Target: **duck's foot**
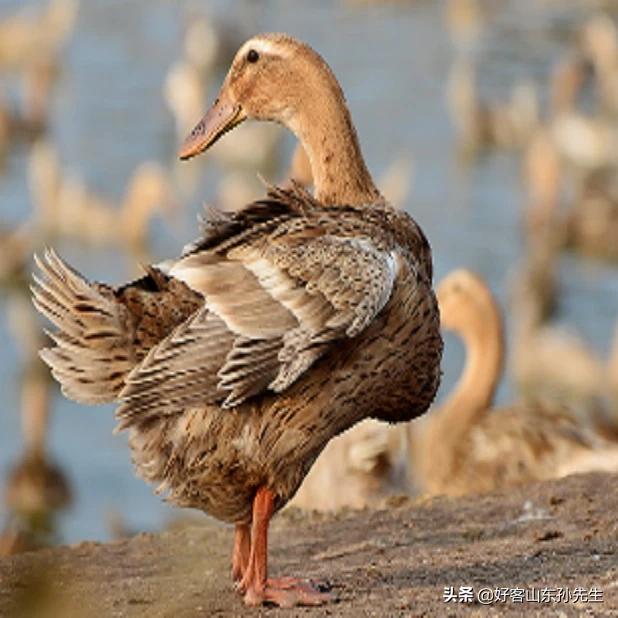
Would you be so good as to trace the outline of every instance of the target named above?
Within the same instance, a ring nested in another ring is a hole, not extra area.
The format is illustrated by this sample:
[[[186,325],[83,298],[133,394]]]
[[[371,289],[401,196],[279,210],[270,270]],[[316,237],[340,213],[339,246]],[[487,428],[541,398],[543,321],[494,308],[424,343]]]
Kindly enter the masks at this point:
[[[247,588],[244,595],[245,604],[251,606],[257,606],[265,603],[272,604],[282,608],[290,608],[298,606],[319,606],[336,600],[329,592],[330,584],[288,577],[274,579],[268,579],[265,586],[251,587]]]
[[[243,576],[236,584],[236,590],[243,594],[245,605],[257,606],[267,603],[286,608],[298,606],[315,606],[324,604],[334,600],[328,592],[330,585],[288,577],[278,579],[268,578],[267,569],[267,541],[268,525],[274,511],[275,497],[274,493],[263,485],[256,492],[253,505],[251,530],[249,536],[246,529],[237,528],[235,547],[247,547],[246,538],[250,537],[250,550]],[[245,555],[245,551],[235,551],[234,555],[239,558]],[[239,559],[236,563],[240,565],[243,561]],[[235,572],[240,572],[243,568],[237,568]]]

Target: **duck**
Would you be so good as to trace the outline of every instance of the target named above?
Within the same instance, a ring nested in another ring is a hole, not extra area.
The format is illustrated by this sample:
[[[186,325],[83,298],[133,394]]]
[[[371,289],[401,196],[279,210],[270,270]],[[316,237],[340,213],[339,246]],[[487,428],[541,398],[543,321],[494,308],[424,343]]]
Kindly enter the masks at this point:
[[[522,179],[526,196],[524,215],[524,229],[527,249],[545,248],[547,253],[555,253],[564,243],[564,223],[560,207],[561,195],[563,190],[564,170],[563,162],[550,132],[547,128],[541,128],[536,133],[523,153],[522,162]]]
[[[530,201],[525,213],[527,239],[532,249],[538,253],[553,254],[561,248],[606,261],[618,261],[618,248],[615,241],[618,233],[618,187],[614,179],[614,166],[600,165],[569,175],[557,144],[548,131],[541,130],[533,139],[525,154],[524,170]],[[570,203],[566,209],[561,207],[561,202],[565,197]]]
[[[549,319],[555,311],[559,286],[557,279],[558,257],[549,246],[539,244],[530,248],[518,266],[514,276],[510,299],[513,322],[509,366],[512,380],[520,393],[527,399],[557,399],[571,401],[574,407],[589,409],[596,407],[598,400],[606,398],[605,363],[585,339],[574,329],[565,324],[557,324]]]
[[[574,200],[565,217],[565,235],[564,244],[566,248],[587,256],[611,262],[618,262],[618,247],[616,241],[618,237],[618,185],[615,179],[615,167],[595,170],[587,174],[578,184]]]
[[[521,401],[505,407],[493,408],[493,402],[504,364],[504,329],[500,309],[489,288],[480,276],[470,270],[461,268],[449,273],[438,285],[437,292],[443,330],[454,332],[463,339],[466,350],[466,364],[458,382],[445,401],[433,409],[430,414],[410,424],[410,453],[412,473],[419,489],[427,495],[460,495],[485,492],[531,481],[555,478],[578,471],[570,463],[578,460],[582,470],[589,471],[593,459],[597,466],[615,470],[618,451],[609,445],[600,456],[602,441],[595,439],[593,431],[577,418],[571,409],[549,400]]]
[[[490,148],[517,149],[524,147],[539,125],[539,107],[537,95],[533,85],[528,82],[522,82],[513,86],[509,101],[503,104],[489,103],[478,99],[475,68],[467,57],[459,57],[454,62],[448,76],[446,88],[446,100],[448,109],[456,134],[459,150],[463,156],[468,157]]]
[[[605,367],[604,362],[579,333],[567,327],[543,323],[539,318],[537,308],[523,308],[516,318],[513,331],[514,346],[511,355],[511,370],[513,380],[519,391],[529,398],[555,398],[567,400],[584,408],[590,408],[606,392]]]
[[[280,122],[303,144],[311,163],[314,195],[299,187],[270,187],[264,197],[240,210],[209,217],[200,239],[188,246],[179,259],[147,267],[144,277],[118,288],[88,281],[50,249],[40,258],[32,289],[35,305],[58,329],[50,334],[56,344],[40,352],[67,396],[85,404],[117,401],[118,432],[126,429],[137,473],[178,505],[197,508],[235,527],[231,575],[246,605],[320,605],[333,597],[310,580],[268,577],[268,530],[271,517],[292,498],[316,458],[331,438],[366,418],[404,423],[429,408],[439,384],[442,344],[437,303],[432,286],[432,260],[429,242],[411,216],[390,206],[378,191],[364,161],[351,115],[340,85],[326,61],[308,45],[283,33],[252,36],[237,52],[214,102],[179,149],[181,160],[197,156],[246,119]]]
[[[147,256],[148,226],[153,215],[158,212],[169,215],[178,207],[172,180],[168,173],[160,164],[151,161],[140,163],[133,172],[128,182],[124,197],[118,208],[105,196],[100,196],[92,190],[78,177],[65,172],[61,167],[57,153],[52,145],[46,141],[40,141],[33,147],[29,163],[29,180],[31,196],[35,208],[34,223],[43,238],[61,237],[96,246],[125,245],[136,257]]]
[[[0,535],[0,555],[7,555],[40,548],[54,541],[55,515],[68,508],[72,502],[72,494],[70,482],[64,471],[48,454],[46,444],[50,406],[50,382],[47,367],[36,356],[27,363],[22,385],[22,430],[24,441],[24,453],[9,471],[4,494],[4,502],[10,514],[4,530]]]
[[[37,79],[33,77],[28,82],[22,105],[18,106],[14,105],[9,101],[0,88],[0,158],[5,158],[12,144],[23,142],[33,142],[40,137],[46,131],[48,123],[48,96],[47,83],[42,77]],[[42,95],[45,89],[45,96]]]
[[[596,13],[585,22],[579,34],[578,41],[579,53],[591,67],[594,71],[596,100],[598,104],[600,112],[604,114],[615,115],[618,111],[618,34],[615,23],[606,13]]]
[[[408,457],[408,447],[407,432],[400,426],[372,419],[366,419],[331,440],[327,445],[305,478],[298,491],[288,505],[305,511],[336,512],[347,509],[382,508],[390,497],[408,493],[410,485],[407,467]]]
[[[40,362],[34,362],[27,368],[22,387],[22,417],[25,454],[19,464],[14,467],[10,473],[5,496],[5,502],[12,509],[21,513],[38,513],[67,508],[71,501],[71,492],[66,477],[57,465],[52,462],[46,452],[46,438],[48,431],[50,384],[46,367]]]
[[[33,141],[41,135],[46,129],[46,119],[41,116],[32,117],[25,114],[20,110],[14,109],[9,102],[0,95],[0,148],[4,154],[8,149],[10,144],[19,141]]]
[[[591,75],[591,63],[585,54],[578,53],[564,59],[556,65],[551,74],[550,87],[550,114],[548,125],[552,139],[559,155],[575,172],[584,174],[608,166],[615,166],[618,161],[618,150],[615,145],[617,130],[611,117],[596,110],[583,112],[577,103]]]
[[[0,288],[14,290],[27,289],[27,284],[29,277],[31,255],[35,247],[35,236],[31,222],[20,223],[17,227],[5,225],[0,225]]]

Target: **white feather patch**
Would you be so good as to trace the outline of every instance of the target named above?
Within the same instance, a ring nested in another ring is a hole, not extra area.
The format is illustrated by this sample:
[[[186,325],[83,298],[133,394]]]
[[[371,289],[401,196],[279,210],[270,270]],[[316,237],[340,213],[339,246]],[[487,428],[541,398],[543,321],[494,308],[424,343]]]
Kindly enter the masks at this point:
[[[274,55],[285,57],[289,55],[287,49],[281,44],[271,40],[255,37],[246,42],[240,49],[237,55],[239,57],[244,56],[251,49],[253,49],[259,53]]]

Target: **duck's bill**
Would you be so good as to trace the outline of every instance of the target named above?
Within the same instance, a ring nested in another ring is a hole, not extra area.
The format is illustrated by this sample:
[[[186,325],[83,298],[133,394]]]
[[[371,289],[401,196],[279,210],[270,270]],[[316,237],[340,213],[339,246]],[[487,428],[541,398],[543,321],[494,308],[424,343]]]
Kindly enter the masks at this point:
[[[245,120],[245,116],[240,105],[230,102],[219,96],[205,115],[191,132],[182,145],[178,153],[180,159],[185,160],[193,157],[201,153],[213,145],[223,135]]]

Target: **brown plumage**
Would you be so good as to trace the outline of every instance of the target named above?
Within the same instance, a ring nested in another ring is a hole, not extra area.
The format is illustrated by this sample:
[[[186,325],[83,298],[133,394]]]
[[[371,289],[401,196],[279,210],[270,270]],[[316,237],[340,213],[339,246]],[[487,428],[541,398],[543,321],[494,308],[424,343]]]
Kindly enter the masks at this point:
[[[309,47],[284,35],[261,35],[250,40],[239,50],[217,100],[182,148],[183,159],[197,154],[246,117],[278,120],[293,130],[308,152],[315,180],[316,198],[299,187],[269,190],[266,197],[233,214],[218,214],[207,222],[202,238],[166,267],[151,267],[144,279],[119,289],[87,282],[50,251],[40,263],[45,279],[34,284],[34,302],[60,330],[53,335],[58,347],[42,352],[68,396],[86,403],[117,399],[119,427],[128,429],[134,462],[141,477],[158,484],[176,504],[196,507],[237,526],[232,573],[248,605],[269,601],[281,605],[318,604],[329,598],[305,582],[266,579],[267,528],[270,517],[292,497],[317,456],[331,438],[365,417],[404,422],[427,410],[438,386],[441,342],[436,301],[431,288],[431,248],[414,220],[388,205],[375,188],[364,163],[343,95],[327,64]]]
[[[487,491],[500,487],[536,480],[542,480],[594,469],[615,469],[618,452],[596,436],[593,423],[587,426],[562,407],[555,404],[522,402],[503,408],[491,408],[495,391],[502,372],[504,352],[502,318],[496,302],[486,284],[475,273],[462,269],[449,274],[438,286],[438,297],[443,328],[454,331],[463,338],[467,351],[466,367],[458,383],[446,401],[423,419],[411,426],[411,453],[414,470],[421,488],[429,494],[460,494]]]

